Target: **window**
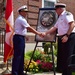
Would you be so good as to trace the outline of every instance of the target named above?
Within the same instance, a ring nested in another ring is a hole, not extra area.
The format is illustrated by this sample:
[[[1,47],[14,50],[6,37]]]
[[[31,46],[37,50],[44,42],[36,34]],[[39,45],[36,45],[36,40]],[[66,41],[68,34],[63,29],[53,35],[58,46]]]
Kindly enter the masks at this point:
[[[42,0],[42,7],[47,8],[53,8],[55,3],[56,3],[56,0]]]

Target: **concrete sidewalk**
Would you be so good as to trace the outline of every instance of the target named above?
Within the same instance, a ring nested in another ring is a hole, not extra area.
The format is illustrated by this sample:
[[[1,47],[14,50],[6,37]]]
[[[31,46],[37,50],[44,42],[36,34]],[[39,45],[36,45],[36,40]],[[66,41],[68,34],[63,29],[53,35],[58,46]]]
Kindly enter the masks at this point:
[[[29,75],[54,75],[54,73],[52,72],[45,72],[41,73],[35,73],[37,74],[26,73]],[[6,67],[2,69],[0,69],[0,75],[5,75],[7,73],[3,73],[6,69]],[[11,71],[11,67],[9,67],[9,70],[8,72],[10,75]],[[60,73],[55,73],[55,75],[63,75]]]
[[[34,50],[36,43],[37,42],[33,43],[26,43],[26,48],[25,46],[26,49],[25,50],[26,52],[30,50]],[[38,42],[38,46],[42,46],[42,42]],[[41,48],[42,50],[42,47],[38,47],[36,48]]]

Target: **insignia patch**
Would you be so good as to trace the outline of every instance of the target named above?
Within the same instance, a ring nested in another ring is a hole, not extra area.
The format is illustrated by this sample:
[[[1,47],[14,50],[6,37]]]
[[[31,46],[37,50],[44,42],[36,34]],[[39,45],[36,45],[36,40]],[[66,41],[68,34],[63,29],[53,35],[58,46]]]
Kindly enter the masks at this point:
[[[66,10],[66,15],[71,15],[71,13],[67,11]]]

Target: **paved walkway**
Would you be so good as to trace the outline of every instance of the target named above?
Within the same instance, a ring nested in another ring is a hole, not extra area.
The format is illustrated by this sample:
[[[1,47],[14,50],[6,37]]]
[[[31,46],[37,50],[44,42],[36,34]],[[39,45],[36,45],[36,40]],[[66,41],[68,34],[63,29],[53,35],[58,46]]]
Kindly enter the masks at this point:
[[[0,75],[3,75],[8,74],[6,75],[11,74],[11,67],[8,67],[7,71],[5,66],[4,68],[0,68]],[[26,73],[29,75],[54,75],[54,73],[52,72],[45,72],[41,73],[35,73],[37,74]],[[55,73],[55,75],[63,75],[60,73]]]
[[[34,50],[36,43],[37,42],[33,43],[26,43],[26,49],[25,50],[26,52],[30,50]],[[40,42],[39,41],[38,46],[42,46],[42,42]],[[39,48],[43,48],[41,47],[39,47]],[[38,47],[37,47],[37,48],[38,48]]]

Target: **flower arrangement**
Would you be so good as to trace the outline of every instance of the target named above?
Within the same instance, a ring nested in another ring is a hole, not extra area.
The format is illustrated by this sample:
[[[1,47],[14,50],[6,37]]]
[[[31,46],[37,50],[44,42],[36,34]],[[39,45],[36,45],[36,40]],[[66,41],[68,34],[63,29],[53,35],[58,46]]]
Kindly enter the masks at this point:
[[[50,62],[46,62],[38,60],[35,62],[37,62],[39,69],[40,70],[44,72],[47,72],[52,70],[53,66],[54,65]]]
[[[31,72],[36,73],[40,70],[39,69],[37,62],[36,62],[32,60],[29,66],[29,67],[28,71]],[[26,61],[25,62],[24,66],[25,64],[25,71],[28,66],[29,62],[29,61],[30,60]]]
[[[45,52],[39,49],[37,49],[34,54],[33,58],[29,66],[28,71],[33,73],[44,72],[48,72],[52,70],[53,70],[52,56],[51,54],[49,55],[50,54],[45,54]],[[25,67],[24,65],[25,69],[25,71],[29,63],[30,59],[30,58],[32,55],[33,51],[30,51],[26,53],[25,56]],[[54,53],[56,53],[55,51]],[[56,56],[55,55],[55,57],[56,57]],[[55,60],[56,62],[56,59]]]

